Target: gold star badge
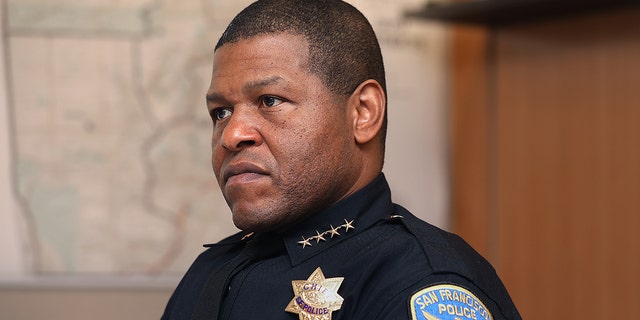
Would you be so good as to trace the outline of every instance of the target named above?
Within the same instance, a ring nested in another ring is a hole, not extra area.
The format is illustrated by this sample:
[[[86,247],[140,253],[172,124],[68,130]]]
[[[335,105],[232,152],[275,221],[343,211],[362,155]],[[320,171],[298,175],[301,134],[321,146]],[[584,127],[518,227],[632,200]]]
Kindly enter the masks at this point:
[[[296,280],[292,281],[294,296],[284,311],[298,314],[300,320],[331,320],[331,315],[333,311],[339,310],[344,300],[337,292],[344,278],[340,277],[326,279],[321,269],[317,268],[307,280]]]

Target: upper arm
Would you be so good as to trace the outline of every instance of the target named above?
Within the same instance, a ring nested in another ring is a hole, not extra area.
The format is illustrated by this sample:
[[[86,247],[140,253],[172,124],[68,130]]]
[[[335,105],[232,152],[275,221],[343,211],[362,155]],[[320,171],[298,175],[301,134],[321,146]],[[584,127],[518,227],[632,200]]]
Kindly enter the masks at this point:
[[[425,277],[391,297],[377,315],[370,315],[370,319],[384,320],[413,319],[427,320],[438,319],[458,319],[462,320],[473,319],[479,320],[484,319],[502,320],[507,319],[521,319],[512,301],[499,301],[501,297],[490,297],[470,280],[455,274],[437,274]],[[501,282],[495,285],[502,286]]]

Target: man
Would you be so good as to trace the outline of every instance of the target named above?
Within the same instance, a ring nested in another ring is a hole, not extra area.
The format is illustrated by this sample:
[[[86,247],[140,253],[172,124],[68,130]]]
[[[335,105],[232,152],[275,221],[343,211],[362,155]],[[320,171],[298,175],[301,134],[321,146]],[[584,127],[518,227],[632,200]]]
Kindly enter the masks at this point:
[[[206,96],[208,109],[213,122],[212,161],[215,176],[232,213],[234,223],[243,231],[211,246],[200,255],[186,274],[168,303],[162,319],[520,319],[519,315],[502,284],[489,264],[459,238],[423,222],[401,207],[392,203],[389,188],[382,172],[386,125],[386,94],[383,62],[376,36],[366,18],[353,7],[339,0],[263,0],[250,5],[231,22],[216,46],[211,84]]]

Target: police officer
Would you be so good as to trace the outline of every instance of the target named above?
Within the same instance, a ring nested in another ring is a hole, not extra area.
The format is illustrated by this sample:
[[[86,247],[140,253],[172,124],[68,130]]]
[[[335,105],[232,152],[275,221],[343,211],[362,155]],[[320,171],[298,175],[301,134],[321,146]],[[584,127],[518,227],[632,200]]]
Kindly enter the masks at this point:
[[[249,6],[234,18],[215,47],[211,85],[206,95],[207,107],[213,123],[212,161],[215,177],[232,212],[234,224],[243,231],[208,247],[191,266],[168,302],[162,319],[520,319],[519,314],[493,268],[460,238],[421,221],[399,205],[392,203],[389,187],[382,172],[386,129],[386,89],[383,62],[378,42],[370,24],[358,10],[339,0],[261,0]]]

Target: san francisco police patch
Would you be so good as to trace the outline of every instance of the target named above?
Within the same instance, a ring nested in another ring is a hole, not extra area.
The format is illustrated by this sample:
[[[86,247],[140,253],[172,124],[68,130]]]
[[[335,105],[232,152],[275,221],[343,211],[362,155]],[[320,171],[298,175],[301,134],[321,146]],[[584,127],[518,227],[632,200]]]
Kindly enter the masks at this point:
[[[473,294],[467,290],[459,286],[448,284],[442,284],[425,288],[415,293],[410,300],[410,307],[413,320],[493,320],[492,315],[483,303]]]

